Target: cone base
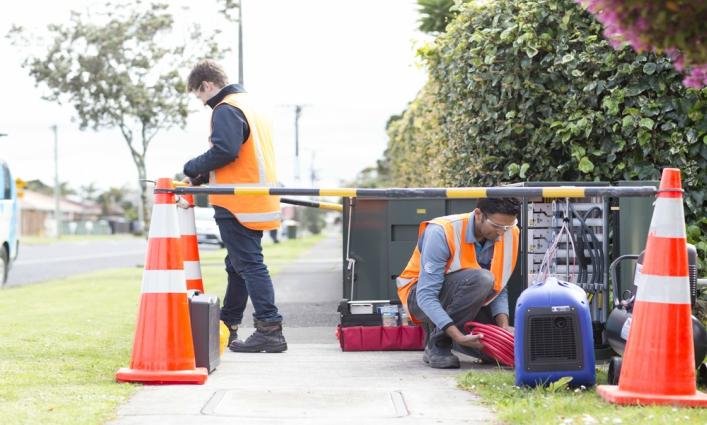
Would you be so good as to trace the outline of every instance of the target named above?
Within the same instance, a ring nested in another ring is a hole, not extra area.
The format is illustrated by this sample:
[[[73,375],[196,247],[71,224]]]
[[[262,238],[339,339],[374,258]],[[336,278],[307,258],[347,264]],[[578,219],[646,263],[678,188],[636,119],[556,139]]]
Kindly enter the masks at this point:
[[[146,384],[204,384],[208,377],[208,371],[204,368],[199,367],[192,370],[162,371],[141,370],[126,368],[120,368],[116,374],[116,382],[136,382]]]
[[[692,395],[672,395],[646,394],[620,390],[618,386],[610,385],[599,385],[596,392],[606,401],[621,405],[666,405],[692,407],[707,407],[707,394],[697,391]]]

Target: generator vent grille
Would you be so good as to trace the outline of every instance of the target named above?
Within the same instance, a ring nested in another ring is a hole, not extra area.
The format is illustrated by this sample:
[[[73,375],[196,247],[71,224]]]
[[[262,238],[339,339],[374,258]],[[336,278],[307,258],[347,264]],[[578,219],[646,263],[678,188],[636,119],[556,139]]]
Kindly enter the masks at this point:
[[[562,360],[569,361],[577,360],[578,355],[577,350],[577,343],[576,339],[574,317],[570,315],[563,316],[547,317],[534,317],[530,319],[530,361]]]

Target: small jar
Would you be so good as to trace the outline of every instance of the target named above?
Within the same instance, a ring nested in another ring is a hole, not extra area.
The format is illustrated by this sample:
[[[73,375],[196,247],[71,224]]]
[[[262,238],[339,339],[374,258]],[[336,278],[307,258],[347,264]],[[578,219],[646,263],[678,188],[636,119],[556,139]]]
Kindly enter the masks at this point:
[[[382,324],[385,327],[394,327],[398,326],[398,311],[397,306],[391,305],[386,305],[381,308]]]

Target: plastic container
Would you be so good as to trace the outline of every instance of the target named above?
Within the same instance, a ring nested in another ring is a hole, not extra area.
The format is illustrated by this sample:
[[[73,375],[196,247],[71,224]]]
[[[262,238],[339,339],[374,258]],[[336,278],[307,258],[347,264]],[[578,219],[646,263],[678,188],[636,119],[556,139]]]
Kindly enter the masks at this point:
[[[400,322],[400,326],[411,326],[412,324],[408,313],[404,307],[400,305],[399,312]]]
[[[398,326],[398,305],[386,305],[381,307],[381,311],[382,323],[383,327],[394,327]]]

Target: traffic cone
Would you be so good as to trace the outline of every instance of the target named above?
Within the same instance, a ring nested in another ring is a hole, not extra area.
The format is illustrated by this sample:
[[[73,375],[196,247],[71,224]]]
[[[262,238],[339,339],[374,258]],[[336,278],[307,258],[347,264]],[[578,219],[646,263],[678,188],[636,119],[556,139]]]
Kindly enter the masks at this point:
[[[618,386],[602,385],[597,388],[598,394],[607,401],[618,404],[665,404],[682,406],[707,407],[707,395],[697,391],[695,370],[685,224],[684,219],[680,171],[676,169],[664,169],[648,235],[642,271],[638,283],[632,319],[623,359]]]
[[[121,368],[116,374],[116,380],[120,382],[137,382],[153,384],[181,383],[202,384],[206,381],[209,372],[204,368],[196,368],[180,240],[174,193],[159,193],[159,190],[174,189],[171,179],[159,179],[156,185],[155,196],[142,284],[142,291],[134,342],[129,368]]]
[[[184,261],[184,268],[187,290],[196,290],[204,294],[203,282],[201,273],[199,252],[195,225],[194,202],[193,195],[189,194],[182,195],[180,200],[177,204],[177,210],[181,240],[181,244]]]

